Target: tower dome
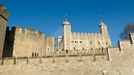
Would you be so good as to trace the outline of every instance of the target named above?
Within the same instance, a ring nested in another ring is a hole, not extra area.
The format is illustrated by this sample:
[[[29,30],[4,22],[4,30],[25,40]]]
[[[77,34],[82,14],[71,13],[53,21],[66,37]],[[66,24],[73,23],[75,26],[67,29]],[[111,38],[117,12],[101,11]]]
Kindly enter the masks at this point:
[[[63,23],[63,25],[70,25],[70,22],[67,20],[66,19]]]
[[[105,23],[101,21],[100,24],[100,25],[105,26],[106,24]]]
[[[63,25],[70,25],[70,22],[68,21],[68,17],[66,13],[65,20],[63,21]]]
[[[106,25],[103,21],[103,19],[101,15],[100,18],[100,26],[106,26]]]

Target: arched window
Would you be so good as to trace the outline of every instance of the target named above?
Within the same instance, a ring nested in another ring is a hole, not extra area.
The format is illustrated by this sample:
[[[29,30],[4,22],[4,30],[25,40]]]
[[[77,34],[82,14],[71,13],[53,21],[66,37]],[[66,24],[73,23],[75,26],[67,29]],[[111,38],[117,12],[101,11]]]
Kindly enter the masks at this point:
[[[37,52],[34,53],[35,57],[37,56],[36,53]]]
[[[75,46],[74,49],[75,51]]]
[[[47,48],[48,51],[51,49]]]
[[[97,43],[100,44],[100,42]]]
[[[92,44],[92,41],[89,43]]]
[[[34,57],[34,52],[32,52],[32,57]]]
[[[68,53],[68,50],[66,50],[66,53]]]
[[[84,50],[84,46],[82,49]]]
[[[106,45],[108,45],[108,42],[106,42]]]

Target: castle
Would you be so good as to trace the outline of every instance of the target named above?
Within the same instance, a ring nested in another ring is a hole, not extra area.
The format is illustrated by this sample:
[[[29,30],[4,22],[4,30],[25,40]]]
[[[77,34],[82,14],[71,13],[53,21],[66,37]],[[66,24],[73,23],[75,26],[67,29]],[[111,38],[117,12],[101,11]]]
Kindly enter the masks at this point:
[[[3,9],[4,8],[1,4],[1,8],[0,10],[3,10],[3,13],[0,14],[4,16],[1,16],[2,20],[1,22],[3,22],[3,20],[7,21],[1,24],[4,24],[0,26],[2,26],[1,28],[5,31],[1,31],[2,35],[3,33],[3,37],[1,36],[2,37],[1,40],[3,40],[3,42],[1,45],[1,58],[3,54],[3,57],[30,57],[47,56],[51,56],[55,51],[57,52],[55,48],[55,37],[53,36],[48,36],[44,34],[43,33],[33,29],[28,28],[24,29],[23,30],[20,26],[14,27],[13,26],[11,30],[10,31],[8,26],[6,30],[8,15],[8,11],[6,9],[6,13],[5,13]],[[94,49],[94,50],[98,49],[99,50],[105,48],[111,47],[111,41],[107,30],[107,26],[101,21],[99,28],[100,28],[100,32],[98,33],[87,33],[71,32],[71,25],[70,23],[67,19],[63,22],[64,36],[58,36],[58,51],[66,51],[66,53],[70,52],[71,51],[90,50]],[[6,14],[7,15],[5,17],[4,14]],[[6,36],[5,34],[6,32]],[[5,40],[5,43],[4,41]]]
[[[25,56],[34,57],[49,55],[48,56],[54,51],[55,47],[55,37],[53,36],[48,36],[43,33],[33,29],[27,28],[23,30],[20,26],[14,27],[13,26],[11,30],[10,31],[8,26],[7,28],[8,17],[8,13],[9,14],[7,9],[1,5],[0,6],[0,24],[1,22],[0,27],[0,42],[1,40],[0,47],[0,58],[5,57],[27,57]]]
[[[46,74],[47,75],[54,75],[52,74],[59,75],[111,75],[133,75],[134,73],[134,59],[133,61],[134,55],[134,33],[130,33],[129,39],[127,40],[119,40],[118,43],[118,47],[114,47],[112,46],[110,38],[106,24],[102,21],[100,22],[99,29],[100,29],[99,33],[89,33],[71,32],[71,26],[70,22],[66,19],[62,24],[64,33],[63,36],[61,35],[58,36],[58,50],[56,50],[55,41],[56,41],[54,36],[48,36],[43,33],[33,29],[28,28],[24,29],[19,26],[15,27],[12,27],[11,31],[10,29],[7,25],[8,19],[8,14],[9,14],[7,9],[1,5],[0,6],[0,59],[0,75],[42,75]]]
[[[58,40],[58,46],[60,50],[67,50],[65,51],[72,50],[87,50],[96,49],[100,49],[104,48],[111,47],[111,41],[108,33],[106,24],[105,24],[101,21],[99,28],[100,28],[100,32],[98,33],[85,33],[75,32],[71,32],[71,25],[70,23],[67,19],[63,22],[64,36],[59,35]]]

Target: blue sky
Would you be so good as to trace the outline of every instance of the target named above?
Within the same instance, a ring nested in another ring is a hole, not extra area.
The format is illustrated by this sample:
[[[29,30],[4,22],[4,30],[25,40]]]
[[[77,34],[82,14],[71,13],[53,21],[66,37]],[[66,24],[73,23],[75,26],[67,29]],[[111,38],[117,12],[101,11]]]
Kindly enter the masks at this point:
[[[134,0],[0,0],[0,2],[4,4],[9,11],[10,13],[8,25],[11,26],[22,26],[23,28],[28,27],[39,30],[39,31],[43,32],[47,35],[57,35],[57,33],[64,19],[65,13],[67,12],[69,17],[69,21],[71,22],[73,32],[97,32],[99,31],[98,27],[100,22],[99,21],[99,16],[102,15],[103,15],[103,19],[106,24],[107,24],[109,32],[112,42],[113,45],[117,45],[117,43],[119,39],[119,35],[122,31],[125,24],[126,25],[128,23],[134,23]]]

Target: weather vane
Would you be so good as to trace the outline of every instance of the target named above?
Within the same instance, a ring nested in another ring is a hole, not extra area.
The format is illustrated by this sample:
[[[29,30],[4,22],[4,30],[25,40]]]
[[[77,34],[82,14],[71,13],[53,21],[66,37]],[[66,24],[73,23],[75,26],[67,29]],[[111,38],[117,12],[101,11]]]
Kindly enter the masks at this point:
[[[68,21],[68,13],[65,13],[65,21]]]
[[[103,17],[104,16],[100,15],[100,22],[103,22]]]

